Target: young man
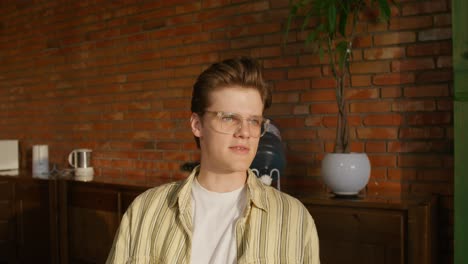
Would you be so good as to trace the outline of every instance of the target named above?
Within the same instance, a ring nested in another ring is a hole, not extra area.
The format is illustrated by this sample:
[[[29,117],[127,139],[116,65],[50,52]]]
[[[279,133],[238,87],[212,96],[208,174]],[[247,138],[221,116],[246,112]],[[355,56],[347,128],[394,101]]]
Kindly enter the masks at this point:
[[[307,210],[298,200],[271,187],[264,186],[249,169],[257,150],[259,139],[264,133],[269,121],[263,118],[263,112],[271,104],[271,92],[262,78],[261,70],[256,61],[248,58],[226,60],[212,65],[199,76],[193,88],[192,105],[191,128],[201,152],[200,166],[196,167],[187,179],[151,189],[137,197],[124,215],[108,258],[107,263],[223,263],[282,263],[319,263],[319,252],[318,239],[313,219]]]

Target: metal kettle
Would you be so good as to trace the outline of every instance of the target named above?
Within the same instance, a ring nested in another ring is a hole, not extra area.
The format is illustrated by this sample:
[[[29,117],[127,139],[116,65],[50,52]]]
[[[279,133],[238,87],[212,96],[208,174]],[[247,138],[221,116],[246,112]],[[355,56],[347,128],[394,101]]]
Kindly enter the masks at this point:
[[[69,154],[68,159],[69,163],[72,167],[76,169],[79,168],[87,168],[92,167],[91,162],[91,156],[92,150],[90,149],[75,149]]]

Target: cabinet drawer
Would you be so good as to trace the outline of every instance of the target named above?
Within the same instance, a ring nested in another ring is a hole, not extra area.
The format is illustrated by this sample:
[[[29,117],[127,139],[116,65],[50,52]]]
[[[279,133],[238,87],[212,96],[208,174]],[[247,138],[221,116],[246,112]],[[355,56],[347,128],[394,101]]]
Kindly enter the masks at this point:
[[[345,263],[351,259],[353,263],[402,263],[404,260],[405,226],[406,218],[405,213],[397,210],[358,209],[339,207],[307,206],[315,221],[320,241],[321,251],[321,258],[324,263]]]
[[[9,220],[12,216],[11,203],[8,201],[0,201],[0,221],[5,220]]]
[[[9,222],[2,220],[0,220],[0,241],[9,241],[10,239],[10,226]]]
[[[12,199],[12,188],[13,184],[8,181],[1,181],[0,179],[0,201],[4,201],[6,200],[8,201]]]
[[[10,243],[10,241],[0,241],[0,263],[16,263],[18,262],[14,261],[14,257],[16,253],[15,248],[13,243]]]

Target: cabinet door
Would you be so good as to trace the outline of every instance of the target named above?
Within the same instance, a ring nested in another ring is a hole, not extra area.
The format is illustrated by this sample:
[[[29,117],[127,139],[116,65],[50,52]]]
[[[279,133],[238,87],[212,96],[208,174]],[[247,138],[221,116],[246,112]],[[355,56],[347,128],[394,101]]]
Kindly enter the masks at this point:
[[[332,264],[333,263],[358,263],[363,264],[367,263],[372,264],[376,263],[385,264],[405,263],[405,238],[405,217],[402,211],[363,209],[358,209],[339,207],[307,206],[315,221],[320,242],[320,254],[322,263]]]
[[[68,263],[72,264],[77,263],[104,263],[106,260],[111,247],[122,216],[128,206],[138,194],[142,193],[146,188],[142,187],[122,188],[122,186],[97,183],[89,183],[68,181],[64,181],[60,183],[59,192],[60,216],[60,263]]]
[[[0,181],[0,263],[13,263],[16,255],[15,236],[14,212],[13,207],[13,189],[14,185],[8,181]]]
[[[67,238],[68,246],[68,263],[104,263],[111,248],[114,236],[120,220],[120,216],[118,213],[118,193],[114,190],[102,188],[95,188],[84,185],[74,184],[76,185],[70,185],[68,190],[67,219],[68,234]]]
[[[41,180],[35,181],[24,181],[16,182],[15,194],[16,234],[16,240],[18,251],[18,263],[51,263],[50,230],[50,223],[49,192],[48,181]]]

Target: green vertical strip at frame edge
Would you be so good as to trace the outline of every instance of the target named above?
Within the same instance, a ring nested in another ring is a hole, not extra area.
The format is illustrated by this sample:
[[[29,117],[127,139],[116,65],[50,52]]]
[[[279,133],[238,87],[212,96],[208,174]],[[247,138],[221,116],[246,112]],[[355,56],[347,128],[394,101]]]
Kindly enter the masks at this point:
[[[454,101],[457,102],[468,102],[468,69],[458,70],[454,69],[454,86],[455,84],[454,93]]]
[[[466,122],[466,118],[468,115],[468,102],[457,102],[456,100],[454,107],[455,111],[454,115],[455,151],[455,200],[455,232],[454,236],[455,244],[455,264],[464,264],[468,263],[468,253],[467,249],[468,245],[468,163],[467,159],[468,155],[468,122]]]
[[[459,264],[464,264],[468,263],[468,28],[465,26],[468,25],[468,0],[452,0],[452,27],[453,57],[454,83],[454,160],[455,164],[454,187],[454,263]]]

